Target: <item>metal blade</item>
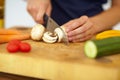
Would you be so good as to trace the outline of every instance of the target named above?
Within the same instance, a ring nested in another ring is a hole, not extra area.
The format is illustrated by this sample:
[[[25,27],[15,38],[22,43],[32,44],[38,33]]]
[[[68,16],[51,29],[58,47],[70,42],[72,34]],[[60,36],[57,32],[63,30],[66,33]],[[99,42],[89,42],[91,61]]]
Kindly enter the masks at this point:
[[[65,32],[64,32],[62,28],[60,28],[62,31],[64,35],[62,39],[62,41],[65,43],[63,44],[69,45],[69,41],[67,36]]]
[[[53,19],[45,14],[44,17],[44,26],[46,27],[47,31],[51,31],[50,32],[54,33],[55,28],[59,28],[61,29],[64,35],[62,40],[67,46],[69,43],[68,38],[66,34],[63,30],[62,28],[60,28],[60,27]]]
[[[55,28],[58,28],[59,26],[53,19],[45,14],[44,16],[45,24],[44,25],[46,26],[46,30],[51,32],[54,33]]]
[[[47,27],[48,17],[45,13],[43,18],[44,20],[44,24],[43,24],[45,28]]]

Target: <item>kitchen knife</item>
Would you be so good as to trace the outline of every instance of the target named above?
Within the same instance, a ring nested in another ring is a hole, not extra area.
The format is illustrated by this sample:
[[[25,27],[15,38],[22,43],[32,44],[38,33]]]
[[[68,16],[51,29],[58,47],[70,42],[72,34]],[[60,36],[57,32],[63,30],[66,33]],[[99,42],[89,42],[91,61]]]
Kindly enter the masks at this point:
[[[54,33],[55,28],[58,28],[59,26],[52,18],[45,14],[44,17],[44,25],[46,28],[46,30],[51,32]]]
[[[45,14],[43,18],[44,18],[44,25],[46,28],[46,30],[51,32],[54,33],[54,31],[56,28],[60,28],[62,31],[64,36],[63,37],[62,41],[67,45],[69,44],[68,38],[66,34],[63,30],[52,18]]]

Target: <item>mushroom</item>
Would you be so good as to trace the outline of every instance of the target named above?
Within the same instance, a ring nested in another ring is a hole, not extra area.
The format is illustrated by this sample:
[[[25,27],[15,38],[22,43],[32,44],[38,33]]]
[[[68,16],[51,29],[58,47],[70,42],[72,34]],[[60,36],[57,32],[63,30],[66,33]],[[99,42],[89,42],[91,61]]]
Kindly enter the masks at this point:
[[[45,32],[42,38],[44,42],[49,43],[55,43],[57,41],[58,37],[57,35],[50,32]]]
[[[60,29],[62,28],[56,28],[54,32],[55,32],[55,35],[56,33],[58,37],[58,41],[56,42],[61,42],[62,39],[64,35],[62,30]]]
[[[64,33],[65,33],[66,36],[65,27],[64,26],[61,26],[61,27],[57,28],[54,30],[54,33],[51,33],[51,32],[45,32],[42,38],[44,42],[46,42],[46,43],[55,43],[55,42],[61,42],[64,36]],[[64,32],[64,33],[63,32]]]
[[[55,29],[54,32],[55,33],[52,33],[48,31],[45,32],[45,27],[44,26],[40,24],[37,24],[32,28],[31,33],[31,38],[34,40],[41,40],[41,38],[44,42],[49,43],[61,42],[64,36],[64,33],[63,32],[67,33],[65,31],[65,27],[63,26],[60,27]]]
[[[58,37],[58,42],[61,42],[64,36],[64,33],[65,33],[66,36],[65,27],[64,26],[61,26],[60,28],[57,28],[55,29],[55,34],[57,34]],[[64,32],[64,33],[63,33]]]
[[[45,31],[45,27],[44,26],[40,24],[37,24],[32,28],[31,33],[31,38],[34,40],[41,40],[44,32]]]

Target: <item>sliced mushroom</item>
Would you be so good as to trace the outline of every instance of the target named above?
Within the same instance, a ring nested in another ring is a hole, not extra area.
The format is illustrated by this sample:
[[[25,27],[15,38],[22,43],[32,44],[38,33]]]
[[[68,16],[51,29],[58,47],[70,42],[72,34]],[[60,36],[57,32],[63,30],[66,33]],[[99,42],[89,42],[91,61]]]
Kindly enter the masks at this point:
[[[41,40],[44,32],[45,31],[45,27],[44,26],[40,24],[37,24],[32,28],[31,33],[31,38],[34,40]]]
[[[52,34],[54,33],[49,32],[45,32],[42,38],[44,42],[49,43],[55,43],[57,41],[58,37],[59,36]]]
[[[62,28],[56,28],[55,30],[55,34],[57,34],[58,38],[58,42],[61,42],[63,38],[64,34],[63,33]]]
[[[60,26],[63,31],[64,31],[65,35],[67,35],[66,31],[65,30],[65,26]]]

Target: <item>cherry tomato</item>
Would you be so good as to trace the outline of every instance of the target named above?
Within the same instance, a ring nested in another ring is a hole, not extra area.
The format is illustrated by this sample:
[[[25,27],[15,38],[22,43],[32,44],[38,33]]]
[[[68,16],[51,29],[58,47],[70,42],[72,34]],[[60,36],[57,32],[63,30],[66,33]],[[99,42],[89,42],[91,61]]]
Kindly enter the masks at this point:
[[[8,44],[7,47],[8,52],[14,53],[19,51],[19,45],[13,44]]]
[[[24,52],[28,52],[32,49],[31,48],[30,44],[29,44],[25,42],[21,42],[19,45],[20,47],[20,51]]]
[[[16,44],[18,45],[22,42],[20,40],[14,39],[8,42],[10,43],[7,44]]]

